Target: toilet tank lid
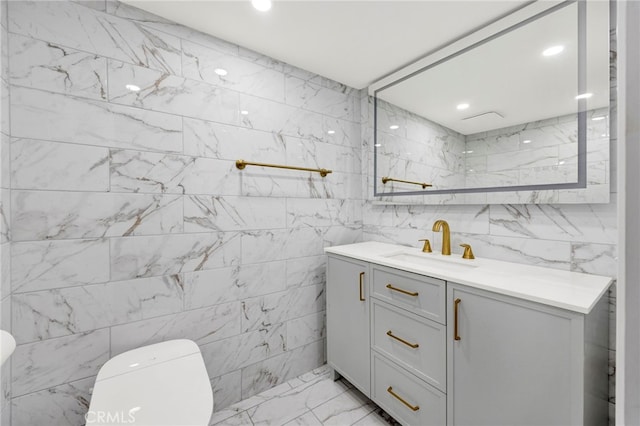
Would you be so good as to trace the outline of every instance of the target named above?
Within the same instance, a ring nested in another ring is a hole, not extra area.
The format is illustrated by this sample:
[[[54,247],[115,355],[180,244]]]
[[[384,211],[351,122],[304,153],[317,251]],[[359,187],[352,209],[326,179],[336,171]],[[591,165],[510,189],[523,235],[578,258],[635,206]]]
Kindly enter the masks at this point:
[[[128,351],[116,356],[112,358],[104,364],[97,375],[96,382],[120,375],[134,372],[138,370],[162,363],[194,354],[201,354],[200,350],[196,343],[187,339],[178,339],[150,345]]]

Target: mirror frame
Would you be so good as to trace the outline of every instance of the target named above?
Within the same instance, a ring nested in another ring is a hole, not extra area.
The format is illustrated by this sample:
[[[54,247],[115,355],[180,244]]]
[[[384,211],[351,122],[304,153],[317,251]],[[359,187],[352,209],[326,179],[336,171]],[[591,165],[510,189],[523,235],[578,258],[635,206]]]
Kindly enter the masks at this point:
[[[540,4],[534,4],[533,11],[529,10],[532,5],[528,4],[482,29],[448,45],[423,59],[375,83],[369,87],[369,92],[373,97],[373,134],[374,156],[373,161],[374,197],[449,194],[458,194],[527,191],[540,191],[570,189],[587,189],[587,99],[578,99],[577,125],[578,137],[577,182],[507,186],[402,191],[380,192],[378,170],[378,143],[377,124],[378,92],[402,82],[411,77],[465,53],[541,18],[573,4],[577,3],[578,55],[577,73],[578,77],[578,93],[583,93],[586,87],[586,15],[587,5],[584,0],[569,0],[540,10]],[[610,109],[611,99],[608,108]]]

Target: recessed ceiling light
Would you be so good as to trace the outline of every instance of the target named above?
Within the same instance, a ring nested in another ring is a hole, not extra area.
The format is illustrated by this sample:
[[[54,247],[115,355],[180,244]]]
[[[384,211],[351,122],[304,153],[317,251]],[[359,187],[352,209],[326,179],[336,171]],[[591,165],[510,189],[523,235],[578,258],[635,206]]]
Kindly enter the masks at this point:
[[[607,117],[603,116],[597,116],[592,118],[593,121],[598,121],[603,120]]]
[[[583,99],[587,99],[593,96],[593,94],[591,93],[582,93],[584,94],[580,94],[575,97],[576,100]]]
[[[531,142],[531,140],[525,140],[521,142],[524,144],[532,143]]]
[[[124,87],[127,89],[134,92],[137,92],[141,90],[139,86],[131,84],[128,84]]]
[[[472,150],[466,150],[461,152],[464,154],[471,153],[475,152]]]
[[[240,113],[242,115],[247,115],[250,113],[246,110],[241,110]]]
[[[271,0],[252,0],[252,4],[254,8],[260,11],[267,11],[271,9],[272,4]]]
[[[561,165],[565,164],[565,161],[559,161],[558,164]]]
[[[399,125],[391,125],[390,124],[389,129],[394,130],[398,129],[399,127]]]
[[[459,110],[465,110],[469,108],[471,106],[467,103],[460,103],[462,104],[458,104],[456,108]]]
[[[560,45],[556,45],[548,48],[543,51],[542,54],[544,56],[552,56],[556,55],[560,53],[564,50],[564,46]]]
[[[374,144],[375,147],[380,147],[383,145],[379,144]]]
[[[336,134],[335,133],[335,131],[333,130],[329,130],[326,132],[330,135]]]
[[[214,71],[217,75],[222,76],[224,76],[228,74],[227,70],[220,68],[216,68]]]

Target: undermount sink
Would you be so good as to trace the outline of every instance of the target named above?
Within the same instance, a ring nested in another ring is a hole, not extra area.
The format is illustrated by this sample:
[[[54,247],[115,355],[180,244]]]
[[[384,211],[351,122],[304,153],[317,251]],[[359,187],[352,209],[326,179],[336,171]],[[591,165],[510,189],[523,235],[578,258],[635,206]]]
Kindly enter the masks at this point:
[[[462,263],[454,260],[442,259],[434,257],[432,256],[438,256],[433,254],[429,255],[427,254],[423,255],[403,252],[398,253],[394,253],[384,256],[388,259],[403,262],[411,263],[415,265],[445,269],[449,271],[467,271],[476,268],[477,265],[470,263]]]

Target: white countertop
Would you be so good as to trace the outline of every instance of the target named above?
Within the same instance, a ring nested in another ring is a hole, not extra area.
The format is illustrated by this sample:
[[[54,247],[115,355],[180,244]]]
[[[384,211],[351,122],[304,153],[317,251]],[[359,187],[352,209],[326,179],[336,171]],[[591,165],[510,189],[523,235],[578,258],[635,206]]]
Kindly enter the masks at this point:
[[[459,253],[445,257],[435,250],[431,253],[424,253],[418,248],[375,242],[359,243],[325,248],[325,252],[361,260],[465,285],[472,287],[585,314],[589,313],[598,301],[606,292],[613,280],[609,277],[560,270],[481,258],[470,260],[462,259]],[[409,255],[404,257],[413,260],[407,261],[402,259],[403,255]]]

